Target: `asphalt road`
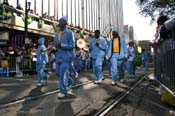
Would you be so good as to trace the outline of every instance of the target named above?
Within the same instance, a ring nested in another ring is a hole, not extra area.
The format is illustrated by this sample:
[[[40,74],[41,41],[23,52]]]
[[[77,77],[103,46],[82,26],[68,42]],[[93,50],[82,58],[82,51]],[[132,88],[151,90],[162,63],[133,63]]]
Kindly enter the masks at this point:
[[[146,71],[141,68],[138,68],[136,74],[138,75],[134,78],[128,78],[127,74],[125,77],[125,82],[123,83],[118,82],[118,86],[111,86],[111,79],[106,71],[104,72],[106,79],[100,85],[92,83],[87,84],[74,88],[73,89],[71,94],[67,98],[63,99],[57,99],[58,93],[53,94],[35,99],[30,100],[26,100],[20,103],[4,108],[0,108],[0,116],[75,116],[92,116],[110,101],[120,95],[127,89],[133,85],[137,80],[145,75]],[[157,93],[153,88],[156,88],[156,84],[152,89],[152,82],[150,83],[149,81],[137,88],[122,101],[120,105],[115,108],[116,110],[112,111],[107,115],[121,116],[125,115],[134,116],[139,112],[141,113],[135,116],[142,116],[142,111],[148,116],[152,114],[156,116],[163,116],[168,113],[169,109],[166,105],[157,105],[157,102],[160,103],[160,97]],[[36,76],[29,77],[25,77],[20,79],[14,79],[4,80],[4,84],[1,80],[0,99],[0,103],[2,104],[17,98],[20,98],[24,96],[42,94],[48,91],[58,88],[58,82],[57,78],[53,76],[50,80],[47,86],[40,88],[36,88],[36,79],[35,81]],[[82,83],[93,80],[93,76],[92,71],[87,71],[79,74],[79,78],[75,79],[75,84]],[[149,108],[147,109],[145,108],[148,105],[143,105],[144,107],[141,107],[142,103],[148,103],[143,101],[145,100],[150,102],[148,102],[153,104],[148,104]],[[128,111],[135,112],[129,115]],[[148,100],[149,97],[155,99]],[[158,110],[163,110],[164,114]],[[157,114],[162,114],[164,115],[155,115]],[[148,110],[150,107],[152,110]],[[126,109],[130,108],[129,111]],[[153,91],[151,93],[150,89]]]

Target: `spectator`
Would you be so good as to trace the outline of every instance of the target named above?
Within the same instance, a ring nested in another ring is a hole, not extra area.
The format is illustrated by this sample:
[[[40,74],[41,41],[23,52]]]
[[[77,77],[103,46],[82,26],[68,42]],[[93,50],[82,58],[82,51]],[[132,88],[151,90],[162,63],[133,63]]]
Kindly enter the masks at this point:
[[[46,11],[43,15],[42,13],[42,17],[45,18],[47,17],[47,13]]]
[[[135,72],[136,66],[135,66],[133,61],[135,56],[137,53],[136,48],[134,46],[134,42],[129,42],[128,52],[128,56],[127,67],[129,75],[129,77],[134,77],[135,76]]]
[[[21,4],[18,4],[16,8],[17,9],[22,10],[23,12],[23,7],[22,9]]]
[[[0,49],[0,62],[5,55],[1,48]]]
[[[4,0],[3,4],[9,6],[9,4],[7,0]]]

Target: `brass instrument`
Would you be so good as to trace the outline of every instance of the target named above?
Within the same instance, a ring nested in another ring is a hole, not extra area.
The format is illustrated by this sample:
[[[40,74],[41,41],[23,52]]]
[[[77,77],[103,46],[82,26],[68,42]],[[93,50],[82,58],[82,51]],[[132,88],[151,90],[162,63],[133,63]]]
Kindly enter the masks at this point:
[[[78,39],[76,43],[76,45],[80,48],[85,48],[86,47],[86,43],[84,39]]]

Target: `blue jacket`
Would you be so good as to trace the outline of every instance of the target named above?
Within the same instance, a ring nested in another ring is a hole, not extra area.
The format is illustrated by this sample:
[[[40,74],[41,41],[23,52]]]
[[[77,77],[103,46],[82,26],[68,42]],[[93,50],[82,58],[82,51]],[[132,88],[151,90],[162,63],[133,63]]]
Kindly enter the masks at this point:
[[[120,45],[119,59],[123,59],[127,57],[128,51],[127,53],[127,48],[126,43],[124,38],[120,37],[120,41],[119,39],[120,42],[119,47]],[[113,41],[113,37],[112,37],[109,42],[108,44],[108,48],[106,52],[106,59],[108,60],[112,57],[112,53]]]
[[[36,64],[39,65],[46,65],[44,64],[48,63],[48,59],[47,50],[44,44],[44,38],[40,38],[38,41],[39,45],[40,44],[36,51],[37,59],[37,60]]]
[[[105,55],[106,50],[107,48],[107,44],[105,39],[101,37],[97,40],[94,38],[90,40],[90,54],[91,58],[96,59],[98,57],[104,57]],[[99,45],[97,48],[96,44],[98,40]]]
[[[147,61],[149,60],[149,57],[147,51],[144,51],[142,54],[142,60]]]
[[[75,51],[75,41],[73,33],[69,29],[65,29],[62,34],[62,36],[60,39],[58,35],[58,30],[55,34],[54,41],[54,45],[57,49],[56,57],[56,61],[57,63],[60,62],[69,62],[73,61],[73,60],[75,56],[74,49]],[[58,47],[58,44],[61,44],[61,48]]]
[[[128,49],[128,57],[129,55],[128,61],[133,61],[134,57],[137,55],[137,51],[135,47],[132,46],[128,47],[127,51]]]

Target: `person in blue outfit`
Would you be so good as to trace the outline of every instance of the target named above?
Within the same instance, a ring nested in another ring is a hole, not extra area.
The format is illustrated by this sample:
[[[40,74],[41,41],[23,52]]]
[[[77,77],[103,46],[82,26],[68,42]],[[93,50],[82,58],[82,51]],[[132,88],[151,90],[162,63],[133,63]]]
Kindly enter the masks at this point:
[[[37,58],[36,64],[37,78],[37,86],[42,86],[43,82],[43,81],[47,81],[48,76],[44,71],[45,67],[48,62],[48,59],[47,50],[44,44],[45,40],[44,38],[40,38],[38,41],[38,47],[36,52]]]
[[[101,82],[103,78],[102,65],[105,55],[106,49],[107,49],[107,45],[106,40],[102,37],[100,37],[100,32],[101,31],[97,30],[95,32],[95,37],[90,40],[90,54],[93,64],[94,75],[95,79],[94,83],[97,84],[97,83],[101,83]]]
[[[134,42],[129,42],[128,53],[128,57],[127,66],[129,77],[134,77],[135,76],[135,72],[136,66],[135,66],[133,61],[135,56],[137,53],[137,51],[135,47],[134,46]]]
[[[76,59],[76,50],[74,48],[74,58],[70,66],[70,73],[71,77],[79,78],[78,77],[78,73],[74,65],[74,63]]]
[[[56,56],[56,73],[59,79],[59,83],[60,93],[58,95],[59,98],[63,98],[67,96],[67,92],[69,87],[73,84],[73,80],[70,75],[70,71],[72,63],[74,58],[75,42],[74,36],[72,31],[66,28],[68,21],[67,17],[63,16],[59,19],[59,27],[58,31],[56,31],[54,39],[54,44],[57,49]]]
[[[147,71],[148,69],[148,65],[149,59],[148,52],[144,49],[142,49],[142,60],[143,66]]]
[[[117,84],[116,83],[117,80],[123,82],[124,76],[124,62],[127,58],[127,51],[125,39],[121,37],[117,29],[116,29],[112,31],[112,37],[109,42],[108,48],[106,52],[106,59],[110,61],[110,69],[111,73],[110,71],[112,78],[112,84],[113,86]],[[119,78],[117,78],[117,71],[119,71]]]

